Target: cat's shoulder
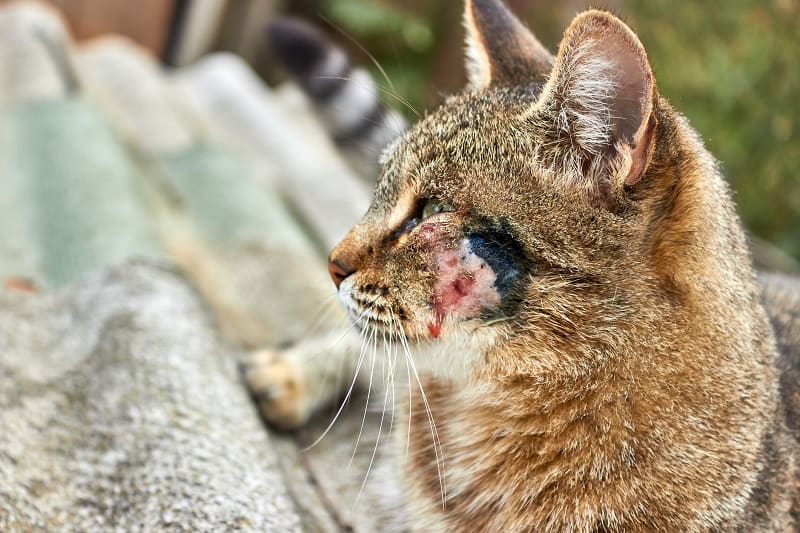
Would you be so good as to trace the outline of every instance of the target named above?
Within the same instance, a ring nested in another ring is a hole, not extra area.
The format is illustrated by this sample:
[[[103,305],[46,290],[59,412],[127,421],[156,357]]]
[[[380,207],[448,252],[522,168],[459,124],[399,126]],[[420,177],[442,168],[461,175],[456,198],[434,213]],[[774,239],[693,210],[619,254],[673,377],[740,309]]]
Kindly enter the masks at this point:
[[[762,292],[762,301],[775,333],[778,355],[777,365],[780,371],[780,385],[781,397],[787,419],[787,424],[796,438],[800,440],[800,279],[778,274],[760,274],[759,281]]]

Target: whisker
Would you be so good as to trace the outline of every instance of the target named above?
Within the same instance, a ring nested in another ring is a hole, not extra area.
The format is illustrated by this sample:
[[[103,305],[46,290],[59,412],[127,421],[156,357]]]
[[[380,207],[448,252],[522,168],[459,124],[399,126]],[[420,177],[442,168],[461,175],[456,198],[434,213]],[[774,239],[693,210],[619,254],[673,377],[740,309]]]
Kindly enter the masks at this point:
[[[348,466],[348,470],[351,466],[358,448],[365,424],[369,403],[373,381],[374,369],[375,364],[374,349],[371,364],[369,382],[367,394],[365,402],[364,410],[360,427],[356,442]],[[373,326],[369,329],[373,332],[377,331]]]
[[[431,432],[440,486],[442,501],[442,507],[445,508],[446,502],[446,489],[444,476],[445,472],[443,452],[440,440],[426,394],[413,360],[404,330],[400,329],[401,338],[403,343],[403,347],[405,351],[409,361],[421,394],[428,418]]]
[[[416,108],[406,99],[397,93],[390,89],[375,82],[375,87],[379,89],[383,93],[391,97],[401,104],[414,114],[418,119],[422,119],[422,116]],[[314,79],[329,79],[360,83],[358,81],[346,76],[315,76]],[[362,86],[366,86],[366,82],[360,82]]]
[[[349,40],[363,52],[366,54],[380,72],[389,85],[393,89],[395,89],[394,85],[386,72],[375,57],[356,39],[337,24],[319,12],[320,18],[333,27]]]
[[[363,361],[365,353],[365,346],[363,343],[362,345],[355,372],[352,380],[345,397],[333,418],[321,435],[309,446],[303,449],[307,451],[314,447],[326,436],[340,416],[344,408],[347,404],[353,392]]]
[[[371,306],[378,300],[380,296],[376,296],[369,305],[362,310],[356,318],[352,320],[350,326],[331,344],[330,348],[334,347],[346,337],[352,330],[358,326],[358,322],[371,310]],[[349,294],[354,293],[351,290]]]
[[[357,505],[369,477],[377,452],[380,442],[382,430],[386,412],[386,408],[388,400],[389,391],[387,386],[384,397],[384,401],[380,419],[377,437],[368,466],[368,467],[358,493],[355,501]],[[384,375],[384,382],[386,378]]]
[[[408,424],[406,438],[405,460],[407,463],[410,446],[411,420],[412,416],[412,396],[413,392],[411,384],[411,370],[409,364],[408,355],[404,354],[404,360],[406,365],[407,385],[407,391],[409,403]],[[390,325],[393,338],[398,341],[395,345],[395,361],[398,354],[400,336],[401,332],[402,324],[397,318],[392,310],[390,308]]]
[[[342,368],[345,362],[342,358],[333,357],[335,358],[328,358],[328,360],[333,360],[337,362],[337,368],[335,386],[335,391],[341,390],[340,386],[342,375]],[[366,340],[367,334],[367,330],[359,330],[359,336],[360,346],[364,346]],[[336,343],[334,343],[331,348],[335,347]],[[356,372],[355,376],[358,376],[358,372]]]
[[[409,405],[408,422],[406,445],[405,460],[407,463],[410,446],[410,439],[411,427],[412,413],[413,407],[412,398],[413,390],[411,384],[411,370],[409,364],[409,358],[406,354],[404,358],[406,364],[407,372]],[[402,327],[401,325],[398,327]]]
[[[390,381],[392,392],[391,411],[391,415],[389,427],[389,437],[392,433],[395,415],[396,402],[395,385],[395,372],[397,356],[397,346],[392,340],[392,333],[390,329],[390,336],[389,355],[391,359],[390,373],[391,371]]]
[[[313,337],[317,335],[323,327],[330,327],[331,318],[341,318],[342,320],[346,320],[346,318],[340,315],[336,316],[335,312],[337,308],[337,305],[335,300],[336,294],[333,294],[322,301],[319,305],[319,309],[313,317],[304,332],[304,337]]]

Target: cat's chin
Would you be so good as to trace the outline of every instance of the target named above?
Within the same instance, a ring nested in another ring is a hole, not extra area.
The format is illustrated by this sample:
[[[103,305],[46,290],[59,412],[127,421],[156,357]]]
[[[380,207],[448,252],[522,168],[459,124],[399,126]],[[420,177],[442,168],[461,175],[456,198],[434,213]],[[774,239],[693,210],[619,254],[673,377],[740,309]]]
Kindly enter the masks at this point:
[[[416,371],[421,375],[429,375],[443,381],[456,383],[466,381],[474,372],[477,366],[483,360],[483,355],[488,352],[494,341],[494,335],[490,332],[475,332],[470,329],[457,324],[453,325],[445,323],[438,339],[425,334],[415,335],[408,340],[407,347]]]
[[[447,340],[446,333],[442,338],[441,325],[434,335],[430,330],[430,326],[419,326],[406,323],[385,321],[363,316],[355,317],[351,315],[351,322],[356,330],[363,334],[370,335],[384,336],[388,339],[393,340],[397,340],[410,346],[416,346],[431,343],[439,344]]]

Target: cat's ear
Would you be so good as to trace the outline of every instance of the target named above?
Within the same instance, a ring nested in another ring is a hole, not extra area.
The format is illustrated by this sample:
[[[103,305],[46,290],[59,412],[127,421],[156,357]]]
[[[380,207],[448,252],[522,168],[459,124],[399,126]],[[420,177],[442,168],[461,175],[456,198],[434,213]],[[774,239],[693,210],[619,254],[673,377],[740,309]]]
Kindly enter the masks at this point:
[[[503,4],[500,0],[465,0],[464,24],[467,30],[467,70],[470,88],[475,89],[485,88],[491,85],[509,85],[530,83],[536,81],[543,82],[550,71],[554,60],[553,56],[535,37]]]
[[[637,36],[620,20],[607,12],[589,11],[578,16],[566,31],[558,52],[553,70],[534,109],[534,115],[545,130],[549,129],[552,145],[563,147],[563,153],[557,156],[560,160],[573,162],[573,179],[605,180],[605,183],[584,183],[588,187],[608,196],[619,186],[635,184],[648,166],[654,142],[656,122],[653,111],[656,92],[652,71],[643,46]],[[569,177],[571,169],[563,168],[564,175]]]

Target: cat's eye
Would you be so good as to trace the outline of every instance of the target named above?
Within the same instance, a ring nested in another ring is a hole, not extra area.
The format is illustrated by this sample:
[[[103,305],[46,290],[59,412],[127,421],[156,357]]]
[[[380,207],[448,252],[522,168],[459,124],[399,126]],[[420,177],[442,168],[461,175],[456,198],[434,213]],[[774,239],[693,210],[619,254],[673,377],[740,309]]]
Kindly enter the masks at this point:
[[[430,198],[432,199],[428,199],[424,205],[422,212],[422,219],[425,219],[431,216],[444,212],[450,212],[455,211],[455,208],[451,205],[445,202],[435,198]]]

